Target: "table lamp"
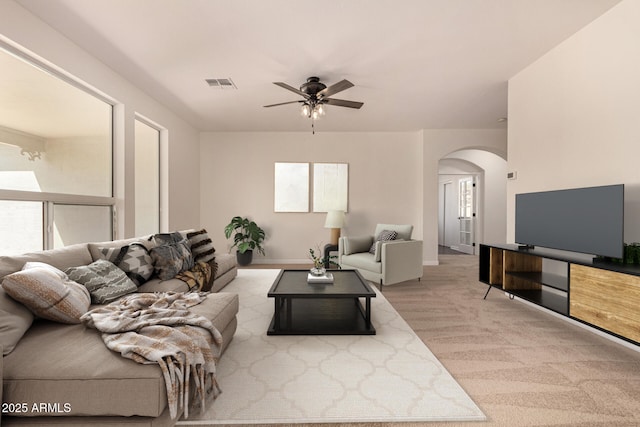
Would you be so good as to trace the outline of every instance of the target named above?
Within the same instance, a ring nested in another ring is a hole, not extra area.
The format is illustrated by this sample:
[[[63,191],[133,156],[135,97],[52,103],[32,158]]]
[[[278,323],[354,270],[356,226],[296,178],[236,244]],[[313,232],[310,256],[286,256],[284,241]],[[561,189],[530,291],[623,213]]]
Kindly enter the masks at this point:
[[[324,227],[331,229],[331,235],[330,244],[334,245],[338,245],[338,240],[340,236],[341,229],[344,225],[345,221],[345,215],[344,211],[338,210],[327,212],[326,220]]]

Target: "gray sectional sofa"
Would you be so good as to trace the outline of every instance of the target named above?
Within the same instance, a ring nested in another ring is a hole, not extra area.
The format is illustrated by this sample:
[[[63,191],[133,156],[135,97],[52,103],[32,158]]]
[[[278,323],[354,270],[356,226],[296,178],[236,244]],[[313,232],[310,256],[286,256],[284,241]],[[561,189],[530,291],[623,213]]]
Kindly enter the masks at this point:
[[[1,425],[83,425],[98,426],[102,425],[171,426],[178,421],[170,417],[164,379],[158,364],[139,364],[110,350],[105,346],[100,333],[81,324],[66,324],[37,318],[27,309],[12,298],[0,286],[0,342],[4,356],[0,362],[2,410]],[[216,254],[217,271],[211,291],[203,302],[190,310],[211,320],[223,337],[222,350],[226,349],[237,327],[238,295],[219,291],[237,275],[235,256],[228,254]],[[78,244],[58,249],[15,256],[0,256],[0,282],[9,274],[20,271],[27,262],[39,262],[51,265],[61,270],[91,264],[100,257],[99,248],[123,246],[148,237],[110,242]],[[185,282],[174,278],[167,280],[152,277],[138,288],[137,292],[189,291]]]

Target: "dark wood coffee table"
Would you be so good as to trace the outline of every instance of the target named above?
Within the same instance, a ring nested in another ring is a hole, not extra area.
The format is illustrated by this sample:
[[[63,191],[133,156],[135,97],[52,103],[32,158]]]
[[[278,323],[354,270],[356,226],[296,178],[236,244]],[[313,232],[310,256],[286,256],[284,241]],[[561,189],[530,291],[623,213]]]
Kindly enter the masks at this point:
[[[371,298],[377,297],[375,292],[357,270],[330,270],[334,277],[334,284],[310,284],[306,281],[309,270],[282,270],[267,295],[275,299],[274,315],[268,330],[267,335],[374,335],[376,331],[371,322]],[[364,308],[360,298],[364,298]]]

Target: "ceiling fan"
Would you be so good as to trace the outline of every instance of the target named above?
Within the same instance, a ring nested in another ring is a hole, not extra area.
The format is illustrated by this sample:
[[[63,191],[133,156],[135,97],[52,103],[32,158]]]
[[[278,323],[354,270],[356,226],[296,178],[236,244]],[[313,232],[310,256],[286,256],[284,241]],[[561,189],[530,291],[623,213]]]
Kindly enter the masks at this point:
[[[302,84],[299,90],[283,82],[274,82],[274,84],[302,96],[305,99],[268,105],[265,105],[266,108],[271,107],[296,103],[302,104],[301,114],[314,120],[319,118],[325,114],[324,104],[328,105],[360,109],[364,104],[360,102],[330,98],[330,96],[354,86],[352,83],[345,79],[328,87],[317,77],[309,77],[306,83]]]

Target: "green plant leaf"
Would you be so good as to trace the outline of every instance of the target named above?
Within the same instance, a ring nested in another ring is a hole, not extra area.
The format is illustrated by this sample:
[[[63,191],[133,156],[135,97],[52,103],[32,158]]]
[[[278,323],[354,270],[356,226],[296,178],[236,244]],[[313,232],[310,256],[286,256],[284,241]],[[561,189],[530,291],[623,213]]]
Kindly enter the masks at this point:
[[[249,250],[257,249],[263,256],[265,253],[262,244],[266,236],[264,231],[253,221],[236,215],[224,229],[225,237],[230,238],[233,234],[233,244],[230,248],[237,247],[239,252],[243,253]]]

